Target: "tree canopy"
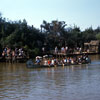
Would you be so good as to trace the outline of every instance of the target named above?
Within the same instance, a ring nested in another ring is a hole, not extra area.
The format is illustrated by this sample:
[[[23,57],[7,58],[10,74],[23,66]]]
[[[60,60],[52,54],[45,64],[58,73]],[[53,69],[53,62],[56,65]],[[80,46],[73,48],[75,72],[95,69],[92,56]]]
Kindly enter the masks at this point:
[[[29,52],[33,53],[33,55],[41,54],[42,47],[46,47],[48,51],[49,50],[54,49],[56,45],[57,46],[59,47],[66,46],[70,46],[68,47],[73,48],[77,46],[82,47],[84,46],[84,42],[90,42],[92,40],[100,40],[100,28],[98,25],[97,29],[93,29],[92,27],[88,28],[83,31],[80,30],[80,27],[77,27],[75,24],[74,27],[68,27],[65,21],[62,21],[54,20],[50,22],[48,22],[44,20],[42,24],[40,25],[41,29],[42,30],[40,30],[36,28],[32,25],[33,26],[28,25],[26,20],[24,18],[23,21],[19,20],[20,21],[7,21],[6,18],[3,18],[1,12],[0,15],[0,46],[2,50],[5,46],[11,47],[9,48],[22,47]]]

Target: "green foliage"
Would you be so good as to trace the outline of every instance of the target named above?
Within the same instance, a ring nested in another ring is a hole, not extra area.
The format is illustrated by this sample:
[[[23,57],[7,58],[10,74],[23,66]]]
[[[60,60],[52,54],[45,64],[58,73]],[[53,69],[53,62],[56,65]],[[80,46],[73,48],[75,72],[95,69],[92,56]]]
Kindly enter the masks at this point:
[[[35,27],[27,25],[27,21],[24,19],[22,22],[21,20],[12,22],[13,21],[6,21],[6,19],[2,17],[1,12],[0,15],[0,44],[1,48],[6,47],[4,46],[9,46],[10,48],[19,47],[23,47],[25,51],[27,51],[31,57],[34,57],[40,54],[41,54],[41,49],[43,46],[46,47],[47,50],[54,49],[56,45],[57,46],[59,47],[68,45],[71,48],[78,46],[82,47],[85,41],[86,42],[90,42],[92,40],[96,40],[96,39],[100,40],[100,27],[97,27],[97,29],[93,30],[92,27],[89,28],[82,32],[81,32],[80,28],[75,25],[74,26],[74,27],[67,28],[67,23],[66,25],[65,21],[61,21],[55,20],[51,21],[51,23],[47,22],[48,21],[43,21],[43,23],[41,25],[41,33],[40,30],[35,28]]]
[[[13,22],[7,22],[2,18],[0,22],[0,42],[2,46],[3,47],[7,46],[12,47],[17,47],[15,46],[19,47],[23,47],[26,46],[30,49],[32,49],[36,47],[38,48],[39,46],[37,42],[38,41],[40,41],[40,43],[43,43],[44,39],[44,36],[41,34],[40,34],[39,30],[35,28],[32,26],[32,27],[27,25],[27,21],[24,19],[21,23],[20,19],[17,23],[17,21]]]
[[[32,49],[28,49],[29,57],[32,58],[33,58],[40,54],[40,52],[39,48],[36,48]]]
[[[35,56],[38,55],[39,55],[39,48],[34,48],[33,51]]]
[[[96,36],[97,40],[99,40],[100,42],[100,31]]]
[[[95,35],[94,29],[93,31],[92,27],[91,27],[87,29],[83,32],[83,37],[85,41],[86,42],[90,42],[92,40],[96,40],[96,36],[97,32]]]

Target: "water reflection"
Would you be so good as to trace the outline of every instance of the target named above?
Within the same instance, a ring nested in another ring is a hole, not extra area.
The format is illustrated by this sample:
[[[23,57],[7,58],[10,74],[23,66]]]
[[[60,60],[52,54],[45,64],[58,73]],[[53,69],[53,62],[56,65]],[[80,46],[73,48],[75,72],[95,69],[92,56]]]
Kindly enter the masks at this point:
[[[95,56],[90,56],[92,59],[92,63],[90,64],[79,65],[71,66],[60,67],[52,68],[47,68],[27,69],[25,65],[26,64],[20,64],[0,63],[0,100],[67,100],[91,100],[99,100],[100,96],[100,65],[99,60],[100,62],[100,56],[98,55],[93,55]]]

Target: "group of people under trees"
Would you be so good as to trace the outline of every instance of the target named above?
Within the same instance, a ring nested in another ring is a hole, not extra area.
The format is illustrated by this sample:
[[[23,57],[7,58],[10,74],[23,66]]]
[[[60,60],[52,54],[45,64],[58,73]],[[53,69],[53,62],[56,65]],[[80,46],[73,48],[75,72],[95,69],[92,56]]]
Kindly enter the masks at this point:
[[[63,46],[61,47],[55,46],[55,48],[53,49],[49,48],[49,50],[45,50],[48,49],[46,47],[42,47],[42,53],[45,54],[49,51],[50,51],[50,53],[56,54],[60,53],[65,54],[70,54],[71,53],[72,54],[76,52],[83,53],[81,52],[86,51],[87,53],[88,47],[85,51],[85,48],[84,51],[82,47],[74,47],[72,48],[67,46]]]
[[[58,47],[56,45],[54,53],[56,54],[59,53],[67,53],[65,54],[77,52],[82,53],[82,51],[83,51],[81,47],[69,48],[67,45],[66,47],[62,46],[59,50]]]
[[[16,60],[18,58],[25,58],[26,56],[26,52],[22,49],[24,48],[16,48],[12,49],[8,47],[5,47],[2,52],[2,58],[7,59],[8,58],[9,59]]]
[[[64,65],[77,64],[90,63],[91,60],[90,59],[88,56],[89,55],[83,55],[81,56],[69,57],[57,58],[53,57],[51,58],[47,58],[39,59],[41,58],[36,58],[36,62],[35,60],[36,64],[42,65],[46,65],[50,66],[54,65],[52,66],[56,65],[60,66],[58,65]]]

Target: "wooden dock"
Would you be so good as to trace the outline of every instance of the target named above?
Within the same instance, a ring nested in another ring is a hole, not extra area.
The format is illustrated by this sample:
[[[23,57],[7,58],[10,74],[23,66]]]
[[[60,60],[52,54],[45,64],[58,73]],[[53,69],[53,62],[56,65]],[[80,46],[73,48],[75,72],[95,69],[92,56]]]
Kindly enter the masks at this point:
[[[0,62],[8,62],[13,63],[17,62],[18,64],[18,62],[22,63],[27,61],[29,58],[27,57],[0,57]]]
[[[71,53],[54,53],[51,55],[58,56],[76,56],[85,54],[86,55],[94,55],[99,53],[96,52],[75,52]]]

